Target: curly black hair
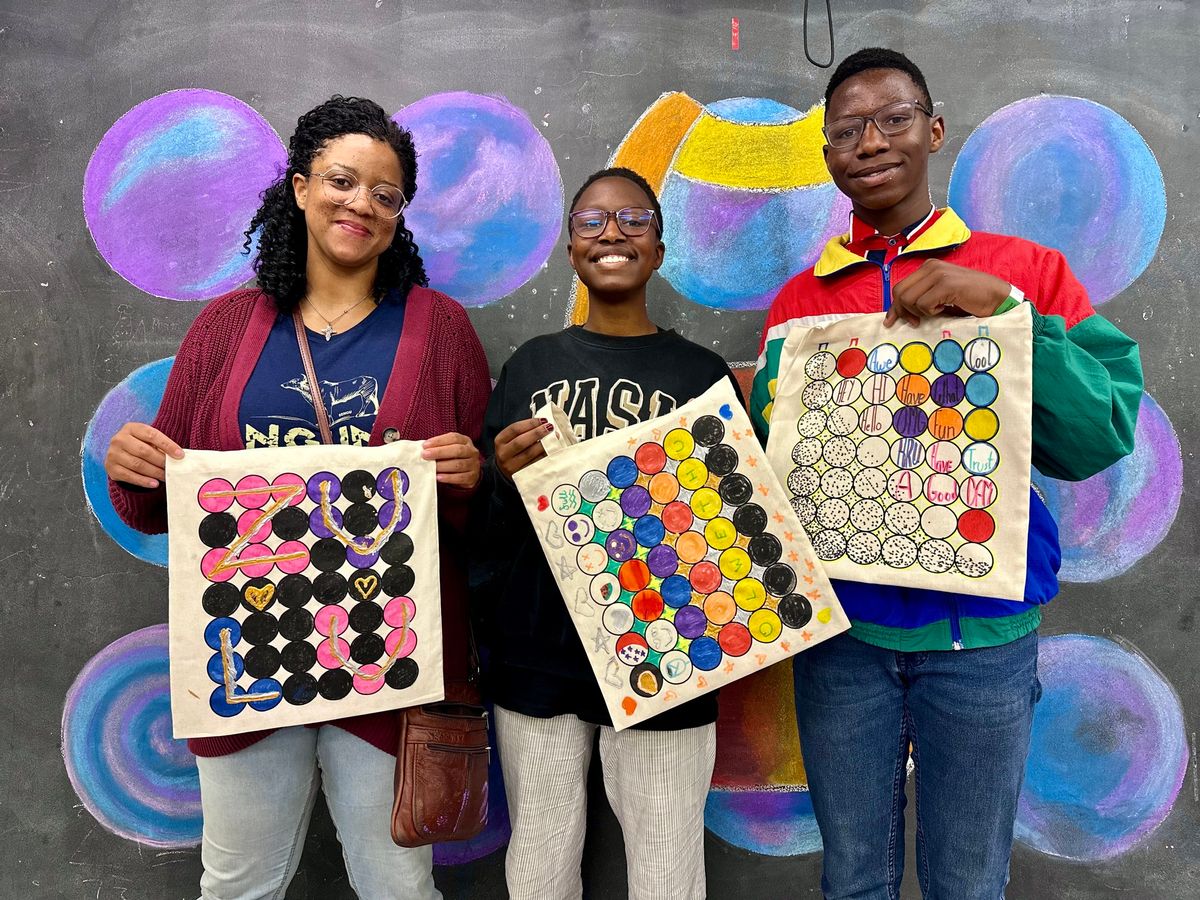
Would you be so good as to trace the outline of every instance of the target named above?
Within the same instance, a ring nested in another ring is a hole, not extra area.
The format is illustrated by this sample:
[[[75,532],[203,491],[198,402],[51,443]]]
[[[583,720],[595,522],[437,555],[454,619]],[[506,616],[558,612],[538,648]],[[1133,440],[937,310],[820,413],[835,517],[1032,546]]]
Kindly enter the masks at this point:
[[[253,265],[260,288],[273,297],[280,310],[288,313],[300,302],[306,291],[307,233],[303,211],[297,205],[292,185],[294,174],[311,175],[311,162],[330,141],[347,134],[363,134],[388,144],[396,153],[401,166],[404,196],[411,202],[416,192],[417,159],[411,133],[394,123],[379,105],[365,98],[336,96],[302,115],[290,140],[287,167],[282,176],[262,193],[260,206],[245,233],[244,249],[250,253],[257,238],[257,255]],[[405,296],[412,285],[427,286],[428,282],[419,250],[401,215],[391,244],[380,257],[373,291],[377,301],[393,288]]]
[[[661,240],[663,233],[664,225],[661,207],[655,191],[643,176],[634,170],[623,167],[610,167],[598,171],[589,176],[575,194],[568,210],[568,215],[575,210],[581,196],[593,183],[604,178],[615,177],[623,178],[633,183],[643,190],[646,195],[655,214],[655,223]],[[570,233],[568,219],[568,234]]]
[[[933,110],[931,96],[923,72],[906,56],[900,52],[884,48],[863,48],[845,58],[834,71],[825,90],[825,101],[827,106],[836,88],[850,78],[862,72],[877,69],[893,69],[907,74],[919,90],[928,110]]]

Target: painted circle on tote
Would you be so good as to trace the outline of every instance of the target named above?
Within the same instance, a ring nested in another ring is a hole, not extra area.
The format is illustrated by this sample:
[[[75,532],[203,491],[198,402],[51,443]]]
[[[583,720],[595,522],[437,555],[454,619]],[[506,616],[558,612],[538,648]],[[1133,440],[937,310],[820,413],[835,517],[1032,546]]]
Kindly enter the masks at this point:
[[[605,533],[609,533],[619,529],[624,519],[624,512],[618,502],[614,500],[605,499],[596,504],[592,510],[591,517],[597,530]]]
[[[819,380],[828,379],[836,369],[837,362],[833,354],[827,351],[819,351],[809,357],[805,364],[805,373],[810,379]]]
[[[821,458],[823,451],[823,443],[817,438],[807,438],[793,446],[792,459],[798,466],[811,467]]]
[[[68,776],[84,807],[105,829],[121,837],[164,849],[197,846],[202,833],[198,775],[194,758],[183,740],[173,739],[169,703],[167,625],[145,628],[114,641],[86,664],[68,690],[62,716],[62,750]]]
[[[210,90],[172,90],[144,101],[124,114],[107,131],[90,158],[84,178],[83,201],[85,219],[100,254],[117,274],[147,294],[175,300],[209,299],[234,288],[253,277],[252,256],[243,250],[244,232],[259,205],[261,193],[280,176],[286,165],[286,152],[278,135],[258,112],[233,96]]]
[[[483,306],[512,293],[536,275],[548,258],[560,233],[563,204],[563,189],[559,169],[549,143],[524,112],[502,98],[466,92],[449,92],[430,95],[398,111],[392,119],[411,132],[420,153],[420,188],[403,217],[421,249],[431,286],[446,292],[468,307]]]
[[[82,477],[85,496],[89,507],[104,531],[125,550],[141,560],[160,566],[167,565],[167,535],[146,535],[131,528],[119,518],[109,498],[107,476],[104,469],[104,460],[111,439],[125,423],[132,421],[148,423],[154,419],[173,363],[173,357],[150,363],[135,370],[104,396],[88,424],[82,442]],[[221,511],[219,503],[212,511]]]
[[[1135,433],[1133,453],[1086,481],[1073,483],[1053,480],[1034,471],[1034,482],[1059,526],[1063,557],[1059,578],[1069,582],[1098,582],[1126,571],[1158,546],[1169,532],[1179,510],[1184,485],[1180,442],[1163,409],[1147,394],[1143,394]]]
[[[948,200],[972,228],[1023,237],[1061,251],[1096,306],[1107,301],[1128,287],[1148,266],[1158,246],[1166,220],[1166,195],[1162,173],[1153,153],[1137,130],[1118,113],[1094,101],[1068,96],[1043,95],[1019,100],[991,114],[966,140],[953,165]],[[1096,243],[1096,233],[1108,234],[1112,240]]]
[[[1070,634],[1040,638],[1037,669],[1044,693],[1035,708],[1030,751],[1016,819],[1016,839],[1046,854],[1078,861],[1112,860],[1140,844],[1166,819],[1176,801],[1187,771],[1188,753],[1186,725],[1179,697],[1158,669],[1132,646],[1090,635]]]

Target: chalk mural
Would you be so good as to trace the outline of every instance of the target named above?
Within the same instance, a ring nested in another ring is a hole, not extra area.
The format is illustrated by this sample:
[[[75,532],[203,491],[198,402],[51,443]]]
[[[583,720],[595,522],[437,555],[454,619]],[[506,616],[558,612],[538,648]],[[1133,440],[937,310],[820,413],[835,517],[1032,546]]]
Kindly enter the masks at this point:
[[[244,232],[259,203],[259,194],[284,171],[287,156],[278,135],[256,111],[235,98],[212,90],[177,90],[154,96],[125,113],[104,135],[88,163],[83,186],[84,215],[99,252],[112,269],[136,287],[154,296],[179,300],[206,299],[232,289],[251,277],[251,256],[243,251]]]
[[[1044,853],[1079,861],[1109,860],[1133,848],[1163,822],[1174,804],[1186,772],[1188,756],[1183,714],[1178,695],[1152,663],[1132,647],[1089,635],[1069,634],[1040,639],[1038,670],[1044,693],[1035,710],[1031,747],[1016,825],[1017,839]]]
[[[767,98],[731,98],[705,106],[681,91],[663,94],[637,121],[613,154],[610,165],[630,167],[642,174],[659,194],[670,247],[659,273],[686,299],[717,310],[754,310],[767,308],[780,287],[791,277],[813,263],[827,240],[844,230],[850,202],[835,188],[822,160],[823,106],[818,104],[804,112]],[[587,290],[575,280],[570,320],[579,324],[587,319]]]
[[[1089,293],[1093,305],[1101,305],[1129,286],[1143,272],[1154,256],[1166,221],[1166,197],[1161,169],[1143,138],[1125,119],[1107,107],[1085,99],[1060,96],[1040,96],[1017,101],[995,112],[970,135],[955,161],[949,188],[949,202],[972,228],[1020,236],[1060,250]]]
[[[1083,482],[1062,482],[1035,473],[1034,482],[1058,525],[1063,556],[1060,580],[1070,582],[1099,582],[1125,572],[1154,549],[1166,537],[1179,509],[1183,488],[1183,468],[1179,441],[1163,409],[1147,394],[1142,397],[1133,454]]]
[[[485,305],[514,292],[539,271],[556,244],[562,223],[563,189],[558,166],[548,142],[522,111],[503,99],[463,91],[429,96],[395,113],[395,121],[412,132],[419,152],[419,190],[404,217],[420,248],[431,285],[470,307]]]
[[[85,496],[90,509],[105,532],[124,549],[138,558],[159,566],[167,565],[167,535],[148,535],[131,528],[119,518],[109,498],[107,476],[104,470],[104,460],[110,441],[123,424],[131,421],[148,422],[153,419],[160,403],[174,358],[168,358],[150,363],[135,370],[104,396],[88,424],[82,443],[82,473]]]

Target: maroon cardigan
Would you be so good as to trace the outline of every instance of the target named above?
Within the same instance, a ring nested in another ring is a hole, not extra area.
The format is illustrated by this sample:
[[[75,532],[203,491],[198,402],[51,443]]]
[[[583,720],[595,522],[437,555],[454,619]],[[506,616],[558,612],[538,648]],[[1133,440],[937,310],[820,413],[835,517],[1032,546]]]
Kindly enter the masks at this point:
[[[489,371],[483,348],[462,306],[442,293],[413,286],[407,300],[403,328],[387,387],[382,397],[369,444],[381,445],[385,430],[398,429],[400,439],[419,440],[456,431],[478,441],[490,389]],[[258,289],[234,291],[212,301],[189,328],[176,357],[153,426],[188,450],[243,450],[237,419],[242,396],[278,313],[274,301]],[[448,681],[465,676],[467,670],[466,579],[462,542],[471,491],[438,486],[445,675]],[[163,533],[167,529],[166,489],[140,490],[110,481],[109,491],[116,512],[128,525],[145,533]],[[395,755],[398,738],[396,713],[376,713],[332,722],[384,751]],[[245,748],[272,733],[268,730],[223,737],[189,739],[188,746],[198,756],[222,756]]]

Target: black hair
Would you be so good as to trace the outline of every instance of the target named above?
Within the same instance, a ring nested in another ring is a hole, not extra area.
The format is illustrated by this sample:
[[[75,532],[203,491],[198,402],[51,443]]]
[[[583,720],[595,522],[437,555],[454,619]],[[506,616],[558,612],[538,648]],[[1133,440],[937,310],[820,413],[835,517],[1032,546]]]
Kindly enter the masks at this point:
[[[311,175],[311,162],[329,142],[346,134],[362,134],[388,144],[395,152],[401,165],[403,194],[410,202],[416,192],[417,159],[411,133],[394,123],[379,105],[365,98],[336,96],[302,115],[289,142],[287,167],[282,176],[263,192],[260,206],[245,233],[244,248],[248,254],[257,239],[257,254],[253,265],[260,288],[273,297],[279,309],[288,313],[300,302],[306,291],[307,233],[303,211],[297,205],[292,184],[294,174]],[[376,301],[393,288],[405,296],[412,285],[426,286],[428,281],[417,246],[401,215],[391,244],[380,257],[373,290]]]
[[[865,71],[879,69],[890,69],[900,71],[908,75],[920,92],[928,110],[932,112],[932,99],[924,76],[919,68],[903,53],[885,48],[865,48],[857,51],[844,59],[833,72],[825,91],[825,101],[827,106],[836,88],[850,78]]]
[[[663,235],[664,225],[661,207],[655,191],[643,176],[631,169],[623,167],[610,167],[598,171],[589,176],[577,191],[572,199],[568,213],[573,212],[581,196],[592,184],[601,179],[613,177],[624,178],[639,187],[647,196],[655,215],[655,223],[657,227],[660,240]]]

